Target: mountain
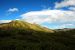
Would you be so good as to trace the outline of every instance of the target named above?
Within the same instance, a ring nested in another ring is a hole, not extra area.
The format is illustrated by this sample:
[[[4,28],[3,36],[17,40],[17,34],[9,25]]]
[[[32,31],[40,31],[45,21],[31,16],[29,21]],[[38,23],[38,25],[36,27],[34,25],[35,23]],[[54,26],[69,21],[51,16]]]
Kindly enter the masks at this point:
[[[13,28],[21,29],[32,30],[37,31],[50,32],[54,32],[54,31],[45,27],[41,27],[40,25],[34,24],[30,24],[30,23],[17,20],[15,21],[13,21],[9,23],[1,24],[0,23],[0,28],[4,29],[8,29],[9,30]]]
[[[0,24],[0,50],[75,50],[75,29],[66,29],[66,31],[62,31],[64,30],[62,28],[60,32],[60,29],[54,30],[46,28],[36,24],[31,24],[26,22],[15,20],[17,21],[11,21],[10,23],[6,23]]]

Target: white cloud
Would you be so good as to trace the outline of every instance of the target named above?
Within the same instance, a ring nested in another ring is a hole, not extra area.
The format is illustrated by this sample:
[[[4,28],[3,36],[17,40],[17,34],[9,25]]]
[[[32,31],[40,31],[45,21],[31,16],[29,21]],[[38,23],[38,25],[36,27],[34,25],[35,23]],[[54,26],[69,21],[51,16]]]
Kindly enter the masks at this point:
[[[8,12],[16,12],[20,10],[17,8],[10,8],[9,7]]]
[[[12,21],[13,20],[0,20],[0,23],[8,23]]]
[[[64,24],[58,27],[61,28],[66,28],[75,27],[75,25],[73,24]]]
[[[60,3],[56,3],[55,8],[60,8],[68,6],[75,6],[75,0],[65,0]]]
[[[75,12],[74,11],[70,11],[56,10],[43,10],[41,11],[32,11],[21,15],[21,19],[31,23],[35,23],[40,24],[47,22],[45,23],[71,23],[75,22]]]

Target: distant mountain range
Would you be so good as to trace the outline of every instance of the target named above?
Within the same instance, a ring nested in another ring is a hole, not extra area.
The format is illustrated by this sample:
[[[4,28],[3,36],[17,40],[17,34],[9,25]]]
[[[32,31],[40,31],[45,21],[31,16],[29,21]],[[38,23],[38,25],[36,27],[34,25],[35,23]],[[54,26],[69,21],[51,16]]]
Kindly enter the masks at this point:
[[[71,28],[58,29],[55,30],[49,29],[45,27],[39,26],[41,25],[34,24],[30,24],[30,23],[17,20],[16,21],[12,21],[8,23],[6,23],[0,24],[0,50],[75,50],[75,29],[71,29],[73,28],[70,29]]]
[[[55,31],[66,31],[75,30],[75,28],[65,28],[61,29],[55,29]]]

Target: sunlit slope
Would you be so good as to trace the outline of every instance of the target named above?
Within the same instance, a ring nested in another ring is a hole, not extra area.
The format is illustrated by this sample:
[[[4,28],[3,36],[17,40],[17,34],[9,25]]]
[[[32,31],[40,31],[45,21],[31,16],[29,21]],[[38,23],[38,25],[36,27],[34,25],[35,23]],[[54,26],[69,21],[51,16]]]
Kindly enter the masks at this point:
[[[33,30],[38,31],[51,32],[55,32],[53,30],[46,28],[36,24],[30,24],[30,23],[17,20],[15,21],[13,21],[9,23],[1,24],[0,23],[0,28],[5,29],[13,29],[14,28],[18,29],[22,29]]]

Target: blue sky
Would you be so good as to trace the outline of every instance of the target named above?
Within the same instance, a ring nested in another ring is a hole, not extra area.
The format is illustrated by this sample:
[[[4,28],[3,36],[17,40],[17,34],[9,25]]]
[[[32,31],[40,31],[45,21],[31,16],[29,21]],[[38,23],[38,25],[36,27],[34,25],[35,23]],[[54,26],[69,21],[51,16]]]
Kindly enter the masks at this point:
[[[30,11],[35,11],[49,8],[49,7],[53,9],[55,2],[60,2],[62,0],[50,0],[52,1],[48,0],[0,0],[0,18],[1,16],[0,20],[1,19],[15,19],[19,17],[16,17],[23,13]],[[20,11],[13,14],[6,17],[7,10],[11,8],[18,8],[19,10]],[[10,18],[7,18],[8,17]],[[14,18],[14,17],[15,17],[16,18]]]
[[[73,22],[75,22],[74,18],[75,20],[74,12],[75,14],[75,6],[74,2],[75,4],[74,0],[0,0],[0,23],[7,21],[19,19],[20,20],[26,21],[31,23],[35,23],[49,28],[64,28],[65,27],[70,28],[68,27],[73,28],[75,27],[75,25],[74,27],[75,23]],[[68,14],[69,17],[65,17],[68,16],[65,14]],[[61,21],[65,20],[64,21],[64,22]]]

